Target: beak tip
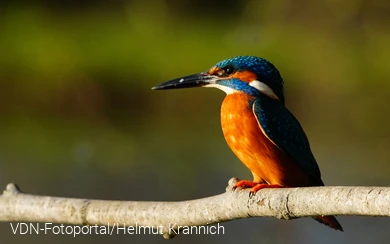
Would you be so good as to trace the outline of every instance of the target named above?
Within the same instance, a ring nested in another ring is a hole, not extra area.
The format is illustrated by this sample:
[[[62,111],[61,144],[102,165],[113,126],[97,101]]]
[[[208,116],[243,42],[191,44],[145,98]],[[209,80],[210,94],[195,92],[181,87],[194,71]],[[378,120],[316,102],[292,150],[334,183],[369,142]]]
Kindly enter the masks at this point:
[[[165,89],[168,87],[166,86],[165,86],[162,84],[155,86],[150,89],[155,90],[160,90]]]
[[[191,75],[184,77],[165,82],[161,84],[155,86],[150,89],[154,90],[161,90],[174,89],[181,88],[200,87],[210,83],[208,77],[206,77],[205,73],[201,73],[197,74]]]

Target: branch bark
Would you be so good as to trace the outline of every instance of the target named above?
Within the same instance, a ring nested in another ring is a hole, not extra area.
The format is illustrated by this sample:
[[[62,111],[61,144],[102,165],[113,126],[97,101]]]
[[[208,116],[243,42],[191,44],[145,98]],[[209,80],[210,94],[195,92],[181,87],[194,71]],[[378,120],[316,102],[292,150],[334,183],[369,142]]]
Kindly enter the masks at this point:
[[[237,182],[237,178],[231,178],[225,193],[218,195],[200,199],[176,202],[121,201],[79,199],[32,195],[21,192],[15,184],[8,184],[6,189],[0,197],[0,221],[46,222],[79,225],[104,225],[116,223],[120,226],[145,226],[156,227],[161,226],[162,233],[165,238],[171,238],[176,234],[168,228],[175,222],[176,226],[196,226],[207,225],[249,217],[275,217],[281,219],[291,219],[301,217],[324,215],[384,216],[390,216],[390,187],[310,187],[298,188],[264,189],[258,192],[253,197],[249,197],[249,189],[232,191],[232,186]]]

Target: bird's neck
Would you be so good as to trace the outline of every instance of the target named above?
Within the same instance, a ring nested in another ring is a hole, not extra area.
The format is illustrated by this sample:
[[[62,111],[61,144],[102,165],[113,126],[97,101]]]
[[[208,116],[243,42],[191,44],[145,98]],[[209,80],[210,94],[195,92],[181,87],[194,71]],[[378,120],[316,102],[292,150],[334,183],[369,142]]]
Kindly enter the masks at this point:
[[[254,100],[256,97],[248,95],[248,94],[241,92],[234,92],[236,93],[229,94],[226,96],[222,104],[221,110],[221,114],[236,113],[234,114],[240,113],[240,111],[248,109],[252,110],[252,104]]]
[[[264,94],[260,94],[256,96],[253,96],[243,92],[236,92],[228,94],[227,95],[222,103],[221,112],[231,112],[238,113],[242,110],[244,109],[248,109],[252,110],[252,105],[255,99],[259,99],[264,102],[279,103],[283,104],[278,100],[276,100]]]
[[[221,109],[221,118],[222,126],[228,126],[232,121],[229,119],[233,117],[236,118],[243,118],[247,116],[254,117],[253,108],[252,109],[253,103],[256,99],[259,100],[260,104],[273,104],[277,103],[279,107],[280,106],[285,106],[278,100],[273,99],[261,93],[260,96],[252,96],[242,92],[235,92],[226,96],[222,104]],[[237,119],[236,122],[240,122],[240,119]]]

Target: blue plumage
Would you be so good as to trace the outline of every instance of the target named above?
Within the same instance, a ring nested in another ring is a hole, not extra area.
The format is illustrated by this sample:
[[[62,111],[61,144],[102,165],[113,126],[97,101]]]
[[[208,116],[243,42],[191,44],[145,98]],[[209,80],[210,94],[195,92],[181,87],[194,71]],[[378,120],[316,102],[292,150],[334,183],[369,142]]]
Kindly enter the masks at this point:
[[[262,82],[269,86],[278,97],[280,101],[284,104],[285,100],[283,92],[283,86],[284,82],[279,72],[274,65],[265,59],[254,56],[238,56],[218,62],[215,66],[219,68],[223,68],[231,66],[233,68],[239,71],[243,71],[248,70],[254,72],[257,76],[257,80]]]
[[[258,96],[262,93],[260,91],[244,82],[236,78],[228,78],[230,79],[226,79],[218,81],[218,84],[221,85],[229,87],[233,89],[241,91],[251,96]]]
[[[289,155],[297,165],[309,175],[312,185],[323,185],[319,168],[313,155],[310,148],[309,142],[306,135],[297,119],[293,115],[284,105],[279,102],[264,95],[261,95],[254,100],[252,106],[254,114],[266,135],[280,150]]]

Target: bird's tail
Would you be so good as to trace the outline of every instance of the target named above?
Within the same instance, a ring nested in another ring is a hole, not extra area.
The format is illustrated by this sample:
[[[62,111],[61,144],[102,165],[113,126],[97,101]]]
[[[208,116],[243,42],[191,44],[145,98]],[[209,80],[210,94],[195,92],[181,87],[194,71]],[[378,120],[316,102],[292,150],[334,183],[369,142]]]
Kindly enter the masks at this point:
[[[337,220],[334,216],[317,216],[312,218],[319,222],[327,226],[336,230],[343,231],[343,229],[339,222]]]

